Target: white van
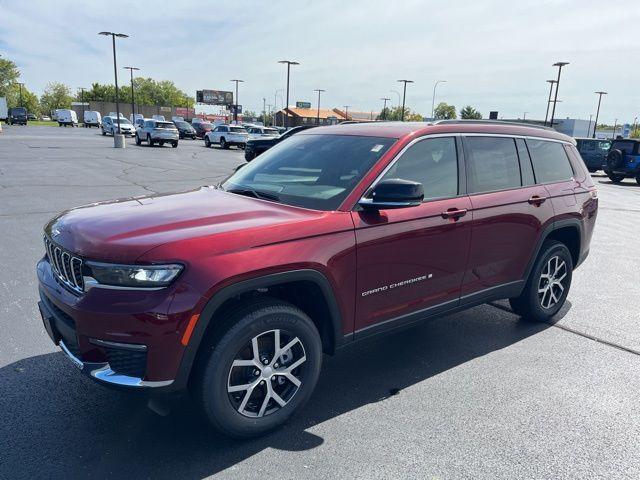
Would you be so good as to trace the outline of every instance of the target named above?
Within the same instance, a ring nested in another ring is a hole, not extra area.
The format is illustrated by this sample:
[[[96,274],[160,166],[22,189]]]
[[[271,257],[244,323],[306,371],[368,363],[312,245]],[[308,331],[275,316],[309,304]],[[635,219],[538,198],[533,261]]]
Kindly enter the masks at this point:
[[[102,123],[101,113],[97,111],[85,111],[84,113],[83,124],[85,128],[90,128],[94,126],[100,127]]]
[[[0,97],[0,121],[6,121],[8,116],[8,111],[6,97]]]
[[[57,119],[59,126],[66,126],[70,125],[73,127],[78,126],[78,121],[76,112],[74,110],[64,109],[58,109],[57,112]]]
[[[164,116],[162,115],[153,115],[152,118],[153,120],[162,121],[166,121]]]

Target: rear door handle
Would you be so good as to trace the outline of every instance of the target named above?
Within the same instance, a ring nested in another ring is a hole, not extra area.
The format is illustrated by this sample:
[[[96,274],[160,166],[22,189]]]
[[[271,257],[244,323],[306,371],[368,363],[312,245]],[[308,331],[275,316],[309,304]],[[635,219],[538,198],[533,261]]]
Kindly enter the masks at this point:
[[[546,201],[546,197],[543,197],[538,195],[534,195],[529,198],[528,203],[535,206],[539,206]]]
[[[462,217],[466,215],[467,211],[467,209],[463,209],[449,208],[441,214],[442,218],[446,219],[450,219],[457,220]]]

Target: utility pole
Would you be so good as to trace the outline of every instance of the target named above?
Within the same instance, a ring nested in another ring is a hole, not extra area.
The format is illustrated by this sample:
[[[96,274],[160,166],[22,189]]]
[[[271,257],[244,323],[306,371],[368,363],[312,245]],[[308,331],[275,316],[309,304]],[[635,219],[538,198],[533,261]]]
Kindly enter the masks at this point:
[[[244,81],[239,79],[232,79],[231,82],[235,82],[235,94],[234,117],[234,121],[236,125],[238,121],[238,107],[239,103],[238,94],[238,84],[240,83],[244,83]]]
[[[550,83],[549,95],[546,110],[544,124],[545,127],[547,124],[548,117],[552,94],[553,86],[556,82],[556,80],[547,80],[546,82]]]
[[[82,121],[84,126],[86,127],[86,125],[84,125],[85,105],[84,98],[84,94],[85,88],[83,87],[79,87],[77,88],[81,91],[81,95],[82,113]]]
[[[301,63],[294,61],[286,60],[282,60],[277,63],[288,65],[287,66],[287,71],[286,94],[286,103],[284,111],[285,115],[284,119],[285,127],[288,128],[289,126],[289,116],[288,112],[289,102],[289,96],[290,74],[290,69],[291,65],[298,65]]]
[[[383,100],[384,104],[383,102],[382,116],[381,120],[386,120],[386,116],[387,112],[386,111],[386,107],[387,101],[390,101],[390,98],[384,97],[382,97],[381,100]]]
[[[405,113],[405,109],[406,89],[407,83],[413,83],[415,82],[411,80],[401,79],[403,80],[398,80],[398,82],[403,83],[403,91],[402,104],[401,117],[401,121],[404,121]]]
[[[104,31],[99,33],[99,35],[111,36],[112,38],[113,57],[114,71],[115,82],[116,104],[117,123],[118,137],[121,133],[120,114],[119,107],[118,78],[117,77],[117,64],[116,53],[115,38],[128,38],[128,35],[120,33],[117,33]],[[121,148],[125,147],[123,142],[121,147],[118,139],[114,133],[114,147]]]
[[[555,92],[554,100],[551,117],[550,126],[553,127],[553,123],[555,116],[555,110],[556,106],[559,87],[561,73],[562,67],[569,64],[569,62],[557,62],[552,65],[558,67],[558,76],[557,76]]]
[[[18,82],[19,88],[19,97],[20,107],[23,107],[23,100],[22,91],[24,84],[25,83],[22,83]]]
[[[617,123],[617,117],[614,121],[613,131],[612,136],[612,140],[615,140],[616,135]]]
[[[271,114],[272,109],[272,105],[270,104],[265,105],[267,106],[269,114],[270,117],[271,115],[271,124],[274,125],[274,120]],[[265,120],[265,127],[266,125],[266,118]]]
[[[597,110],[595,119],[595,123],[592,138],[596,138],[596,132],[598,121],[599,114],[602,96],[607,94],[607,92],[601,91],[597,91],[596,94],[599,95]]]
[[[133,71],[136,70],[136,71],[140,70],[139,68],[135,67],[124,67],[122,68],[130,70],[131,95],[132,120],[132,123],[135,123],[135,105],[134,90],[133,75]]]
[[[320,125],[320,103],[321,93],[326,91],[322,89],[315,89],[314,91],[318,92],[317,114],[317,119],[316,124],[319,125]]]

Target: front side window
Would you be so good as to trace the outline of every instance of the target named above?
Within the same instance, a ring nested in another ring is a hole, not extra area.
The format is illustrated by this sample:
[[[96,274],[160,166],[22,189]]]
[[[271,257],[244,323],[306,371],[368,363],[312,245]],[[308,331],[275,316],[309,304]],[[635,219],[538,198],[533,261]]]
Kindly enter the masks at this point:
[[[229,131],[233,133],[247,133],[246,129],[245,129],[242,127],[230,127]],[[260,133],[260,130],[259,130],[255,133]]]
[[[518,157],[514,139],[499,137],[465,137],[465,155],[468,169],[467,176],[469,193],[479,193],[516,188],[522,186]]]
[[[609,141],[601,141],[599,142],[598,143],[598,149],[599,149],[601,153],[607,153],[611,147],[611,142]]]
[[[565,150],[561,143],[548,141],[527,139],[526,142],[531,158],[537,183],[545,183],[565,181],[571,179],[574,174]]]
[[[280,202],[291,205],[319,210],[336,210],[342,202],[367,172],[389,149],[396,142],[396,138],[385,138],[361,136],[300,134],[293,136],[285,142],[276,145],[239,170],[221,185],[222,189],[231,192]]]
[[[431,138],[420,141],[408,148],[386,173],[382,179],[389,179],[396,178],[414,181],[422,184],[424,189],[424,198],[428,199],[457,196],[458,192],[458,176],[457,153],[454,137],[444,137],[442,138]]]

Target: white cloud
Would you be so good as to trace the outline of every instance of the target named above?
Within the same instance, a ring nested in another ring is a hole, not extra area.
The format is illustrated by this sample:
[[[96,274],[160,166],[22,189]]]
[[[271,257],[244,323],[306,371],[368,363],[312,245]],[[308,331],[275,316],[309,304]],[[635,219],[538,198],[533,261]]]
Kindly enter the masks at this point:
[[[640,9],[636,0],[617,0],[614,5],[592,0],[538,1],[372,1],[333,1],[130,2],[0,1],[0,53],[18,62],[26,85],[40,93],[48,81],[61,81],[73,87],[114,81],[110,41],[96,34],[102,30],[122,31],[132,37],[118,42],[119,67],[132,64],[141,68],[142,75],[171,80],[188,93],[203,88],[232,89],[231,78],[243,78],[239,101],[248,109],[261,111],[263,97],[273,104],[274,92],[285,87],[285,68],[276,61],[289,57],[302,63],[292,69],[290,104],[298,100],[315,101],[314,88],[324,88],[323,106],[349,105],[359,110],[379,109],[383,95],[398,101],[391,89],[399,89],[396,79],[409,78],[417,82],[407,88],[407,106],[426,114],[430,112],[433,81],[446,78],[447,83],[438,87],[438,98],[461,107],[470,103],[486,115],[494,108],[506,117],[544,117],[548,84],[544,81],[556,75],[551,64],[560,59],[571,62],[562,75],[557,116],[587,117],[596,107],[595,90],[607,90],[600,117],[605,121],[622,120],[631,122],[640,109],[638,46],[632,34],[640,25]]]

